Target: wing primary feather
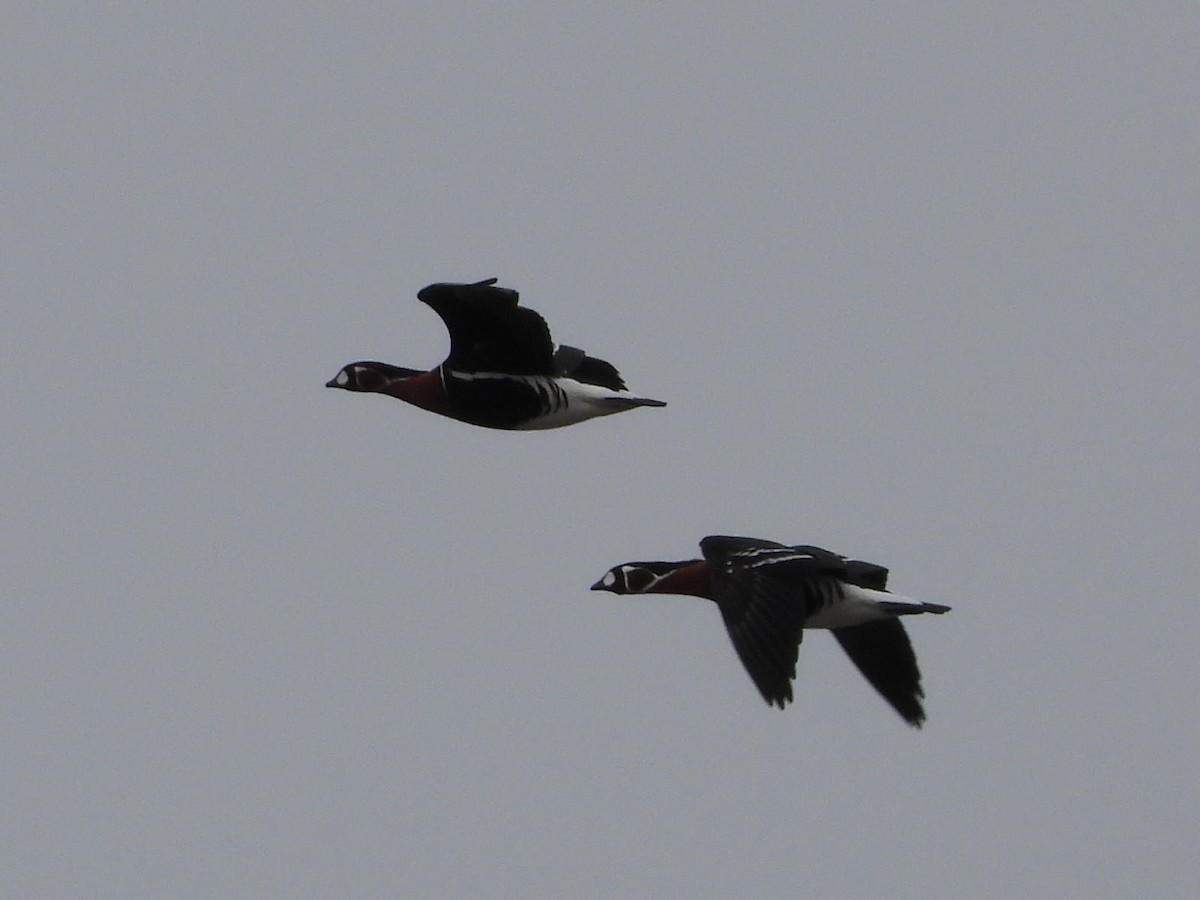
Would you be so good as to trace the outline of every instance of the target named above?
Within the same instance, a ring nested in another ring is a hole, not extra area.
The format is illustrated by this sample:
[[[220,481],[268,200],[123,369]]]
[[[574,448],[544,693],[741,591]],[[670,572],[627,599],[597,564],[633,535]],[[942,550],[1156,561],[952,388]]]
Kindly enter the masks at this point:
[[[925,695],[920,685],[920,672],[906,631],[899,619],[884,619],[855,626],[833,630],[834,635],[852,661],[867,680],[894,709],[911,725],[920,728],[926,716],[920,699]]]

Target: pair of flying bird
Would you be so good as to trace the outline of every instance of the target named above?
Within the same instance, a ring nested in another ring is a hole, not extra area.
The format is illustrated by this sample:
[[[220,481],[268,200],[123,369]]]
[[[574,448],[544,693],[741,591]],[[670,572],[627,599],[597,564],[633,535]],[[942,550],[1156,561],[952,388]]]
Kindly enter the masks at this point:
[[[700,543],[703,558],[672,562],[629,562],[610,569],[591,589],[623,594],[686,594],[716,602],[736,651],[765,701],[782,709],[791,699],[797,656],[804,629],[829,629],[867,680],[908,723],[919,728],[925,718],[920,672],[900,616],[946,612],[950,607],[918,601],[887,591],[888,569],[807,545],[790,546],[752,538],[708,535]],[[517,291],[496,286],[495,278],[471,284],[438,283],[422,288],[417,297],[441,316],[451,337],[449,358],[429,372],[365,360],[345,366],[326,386],[353,391],[385,394],[433,412],[475,425],[512,431],[554,428],[639,407],[662,407],[665,403],[631,393],[614,366],[573,347],[553,344],[546,322],[533,310],[519,306]]]

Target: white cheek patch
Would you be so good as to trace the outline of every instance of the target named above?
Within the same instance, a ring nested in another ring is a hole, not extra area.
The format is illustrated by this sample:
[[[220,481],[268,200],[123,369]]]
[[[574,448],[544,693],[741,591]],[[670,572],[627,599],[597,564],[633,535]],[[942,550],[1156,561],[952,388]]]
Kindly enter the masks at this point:
[[[342,369],[337,375],[335,381],[339,387],[343,387],[347,385],[349,381],[349,377],[346,370]]]
[[[602,579],[602,584],[606,587],[611,587],[615,584],[616,578],[613,572],[611,571],[606,572]]]

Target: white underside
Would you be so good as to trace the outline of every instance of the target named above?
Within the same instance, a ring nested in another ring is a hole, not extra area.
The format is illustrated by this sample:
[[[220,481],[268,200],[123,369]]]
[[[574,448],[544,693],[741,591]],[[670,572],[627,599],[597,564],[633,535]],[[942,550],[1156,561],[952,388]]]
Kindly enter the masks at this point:
[[[910,606],[917,610],[924,608],[921,602],[901,595],[843,583],[843,598],[832,603],[817,614],[805,620],[803,627],[813,629],[829,629],[849,627],[896,616],[895,606]]]
[[[505,374],[480,372],[467,374],[455,372],[452,377],[465,380],[497,378],[524,383],[535,389],[541,389],[548,394],[550,408],[548,412],[518,426],[516,430],[542,430],[566,426],[600,416],[608,415],[623,411],[631,407],[611,402],[616,399],[631,400],[645,399],[626,391],[615,391],[604,387],[583,383],[566,377],[552,378],[545,376],[518,376]]]
[[[624,411],[630,407],[610,402],[615,399],[641,399],[628,392],[617,391],[568,379],[558,379],[557,384],[566,393],[567,403],[544,416],[534,419],[521,427],[527,430],[533,430],[559,427],[577,423],[592,418]]]

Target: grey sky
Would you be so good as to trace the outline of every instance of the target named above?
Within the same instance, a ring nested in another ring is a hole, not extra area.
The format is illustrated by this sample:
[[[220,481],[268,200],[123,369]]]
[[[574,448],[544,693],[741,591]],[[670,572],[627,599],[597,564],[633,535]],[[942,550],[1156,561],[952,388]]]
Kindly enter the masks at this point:
[[[1192,896],[1197,882],[1197,613],[1200,174],[1196,120],[1200,10],[1194,4],[890,3],[731,5],[398,3],[397,8],[215,3],[192,9],[53,3],[9,9],[3,31],[4,563],[0,892],[9,897],[835,897]],[[822,633],[805,638],[794,706],[770,711],[740,667],[714,607],[691,597],[619,598],[586,590],[609,566],[631,559],[686,559],[712,531],[818,544],[891,567],[893,589],[955,610],[910,626],[928,694],[925,731],[908,730]],[[448,347],[441,321],[414,298],[424,283],[494,276],[547,317],[556,338],[615,362],[633,389],[671,403],[554,432],[512,434],[473,429],[382,398],[327,391],[322,383],[354,358],[432,367]]]

